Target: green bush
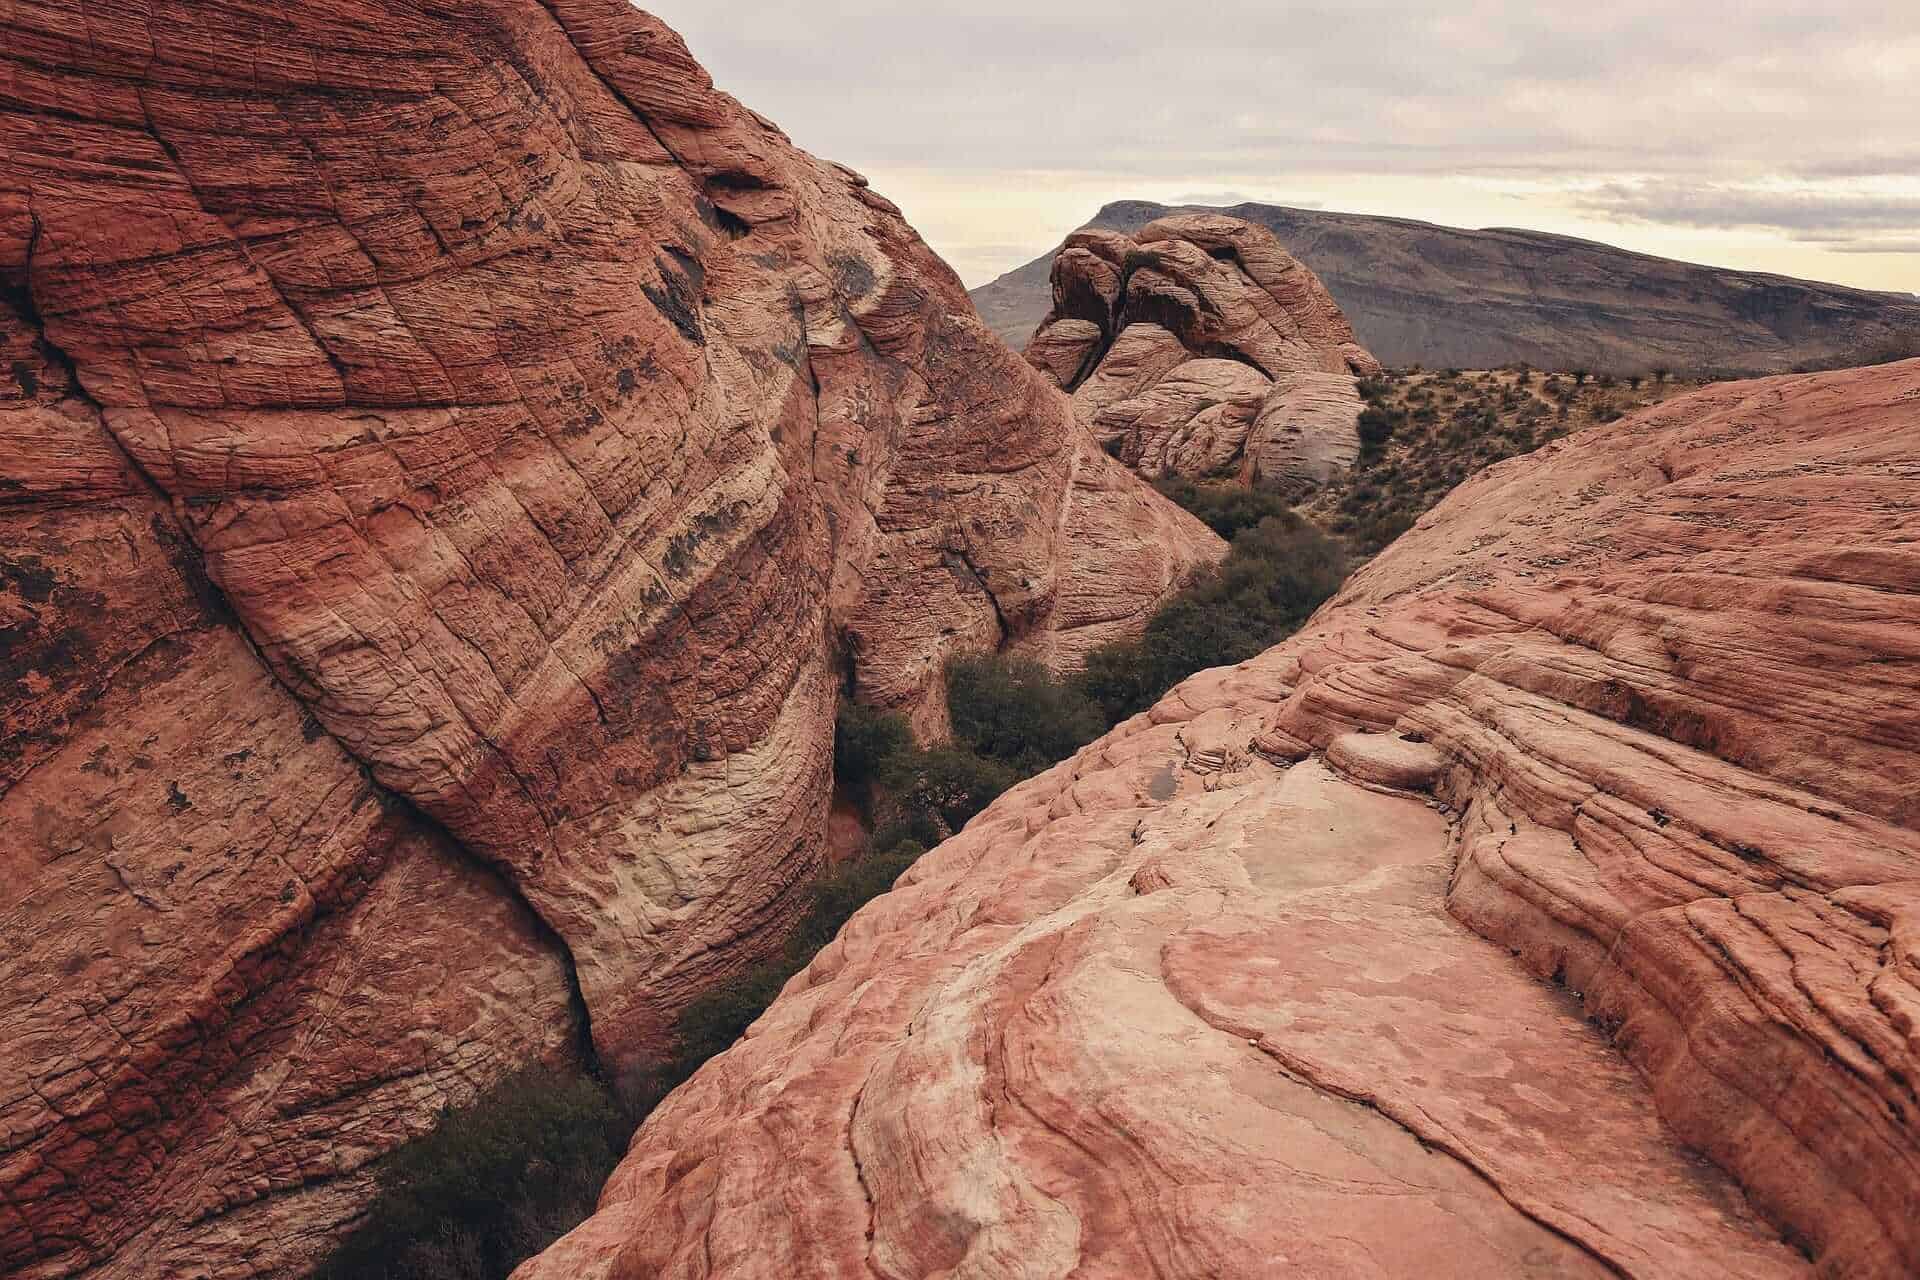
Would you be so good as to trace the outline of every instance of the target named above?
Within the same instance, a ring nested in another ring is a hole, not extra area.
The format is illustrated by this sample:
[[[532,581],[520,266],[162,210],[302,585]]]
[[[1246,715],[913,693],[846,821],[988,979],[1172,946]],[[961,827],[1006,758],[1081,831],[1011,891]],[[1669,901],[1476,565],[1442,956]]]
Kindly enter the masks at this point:
[[[887,816],[874,829],[869,841],[871,849],[881,852],[889,851],[904,845],[917,845],[924,849],[938,844],[946,835],[937,816],[926,810],[913,810],[901,811],[897,804],[889,804]]]
[[[1362,377],[1356,381],[1356,388],[1360,396],[1369,403],[1383,403],[1392,390],[1392,382],[1385,378]]]
[[[1086,694],[1059,680],[1039,662],[993,654],[956,656],[946,667],[946,700],[955,741],[975,754],[1007,765],[1022,778],[1040,772],[1101,734],[1108,726],[1100,709]]]
[[[1360,413],[1357,423],[1357,427],[1361,448],[1364,452],[1378,453],[1392,436],[1398,423],[1404,419],[1404,415],[1396,411],[1376,406],[1369,406]]]
[[[880,710],[844,700],[837,710],[834,739],[834,770],[836,781],[856,796],[864,797],[890,760],[913,748],[911,732],[904,718],[897,713]]]
[[[896,880],[926,851],[922,844],[907,839],[884,851],[872,853],[843,865],[813,885],[810,908],[789,941],[788,956],[802,965],[834,938],[843,926],[862,906],[890,889]]]
[[[1148,707],[1178,679],[1167,679],[1172,664],[1159,662],[1145,639],[1126,639],[1102,645],[1089,653],[1082,671],[1075,677],[1076,683],[1101,709],[1111,722],[1116,723]]]
[[[730,1047],[769,1006],[785,984],[802,965],[793,963],[786,954],[752,967],[716,987],[685,1008],[676,1021],[676,1058],[662,1071],[664,1088],[672,1088],[691,1076],[705,1061]]]
[[[1141,639],[1102,646],[1094,651],[1076,682],[1113,723],[1145,709],[1176,683],[1198,670],[1244,661],[1283,639],[1340,586],[1348,563],[1342,547],[1311,524],[1291,514],[1270,518],[1236,536],[1225,560],[1167,601],[1151,618]]]
[[[530,1068],[499,1083],[467,1109],[446,1112],[431,1133],[394,1151],[377,1167],[377,1192],[364,1219],[314,1275],[319,1280],[504,1280],[514,1268],[579,1223],[593,1210],[604,1182],[623,1153],[638,1119],[621,1108],[606,1089],[581,1074]]]
[[[1233,482],[1199,483],[1176,477],[1164,477],[1154,482],[1160,493],[1198,518],[1221,537],[1230,540],[1243,529],[1252,527],[1269,516],[1285,516],[1290,510],[1289,504],[1277,494]]]
[[[896,758],[883,779],[896,813],[937,817],[948,831],[957,831],[1020,778],[1009,765],[956,747],[938,747]]]

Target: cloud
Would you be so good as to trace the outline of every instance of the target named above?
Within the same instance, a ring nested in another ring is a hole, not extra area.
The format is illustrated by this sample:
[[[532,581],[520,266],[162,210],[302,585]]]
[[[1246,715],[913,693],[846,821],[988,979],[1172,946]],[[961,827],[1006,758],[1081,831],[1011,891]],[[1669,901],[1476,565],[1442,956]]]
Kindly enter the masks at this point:
[[[1657,180],[1607,183],[1573,196],[1576,207],[1611,220],[1718,229],[1761,228],[1780,232],[1797,241],[1839,246],[1860,243],[1883,245],[1888,241],[1867,238],[1893,233],[1920,233],[1920,194],[1889,193],[1817,186],[1736,185]],[[1877,248],[1858,251],[1909,252],[1913,250]]]
[[[1528,0],[1221,0],[1170,18],[1164,4],[1142,0],[918,0],[821,0],[802,7],[772,0],[652,0],[651,7],[680,29],[720,81],[781,121],[801,144],[865,169],[937,162],[952,169],[1074,169],[1170,178],[1208,173],[1387,172],[1652,173],[1724,181],[1764,174],[1848,176],[1872,172],[1913,172],[1913,121],[1920,117],[1920,11],[1908,0],[1693,0],[1612,0],[1596,6],[1543,5]]]
[[[1828,245],[1829,251],[1848,254],[1865,254],[1920,255],[1920,238],[1909,239],[1877,240],[1839,243]]]
[[[1162,199],[1160,203],[1179,206],[1191,205],[1220,208],[1225,208],[1243,204],[1283,205],[1294,208],[1317,209],[1326,207],[1323,201],[1296,197],[1255,194],[1233,189],[1202,189],[1177,193]]]
[[[1495,221],[1594,237],[1615,226],[1633,247],[1794,273],[1863,267],[1856,275],[1920,280],[1920,263],[1837,258],[1815,245],[1731,230],[1698,220],[1712,201],[1703,195],[1691,214],[1649,192],[1573,207],[1570,193],[1644,182],[1742,189],[1772,182],[1819,191],[1920,172],[1920,5],[1913,0],[1613,0],[1585,6],[1510,0],[1228,0],[1173,11],[1158,0],[817,0],[639,0],[680,31],[718,84],[778,121],[799,145],[868,173],[972,279],[1021,259],[998,259],[998,246],[1030,236],[1024,257],[1039,253],[1108,200],[1134,197],[1229,205],[1244,197],[1472,225]],[[1813,219],[1803,206],[1761,215],[1763,223],[1844,236],[1843,242],[1913,240],[1920,226],[1859,222],[1860,211]]]

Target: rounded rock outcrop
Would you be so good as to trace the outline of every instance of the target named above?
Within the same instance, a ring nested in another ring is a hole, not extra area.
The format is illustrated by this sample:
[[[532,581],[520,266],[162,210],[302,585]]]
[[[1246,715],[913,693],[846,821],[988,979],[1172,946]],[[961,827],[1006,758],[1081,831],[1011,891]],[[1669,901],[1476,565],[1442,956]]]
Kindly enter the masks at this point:
[[[1053,308],[1027,345],[1027,360],[1073,396],[1076,412],[1107,451],[1147,477],[1230,478],[1299,496],[1351,464],[1358,450],[1356,377],[1380,373],[1379,363],[1359,344],[1337,305],[1311,271],[1286,252],[1266,228],[1223,215],[1177,214],[1153,222],[1131,237],[1103,230],[1071,235],[1053,263]]]
[[[659,1049],[679,1008],[780,944],[825,846],[835,699],[847,692],[939,727],[941,664],[955,651],[1016,646],[1056,664],[1130,629],[1223,544],[1093,446],[1062,395],[982,328],[956,278],[858,173],[814,158],[713,85],[672,31],[620,0],[105,5],[27,1],[0,10],[0,905],[0,1271],[40,1278],[294,1274],[365,1203],[372,1161],[524,1062],[592,1056],[616,1072]]]

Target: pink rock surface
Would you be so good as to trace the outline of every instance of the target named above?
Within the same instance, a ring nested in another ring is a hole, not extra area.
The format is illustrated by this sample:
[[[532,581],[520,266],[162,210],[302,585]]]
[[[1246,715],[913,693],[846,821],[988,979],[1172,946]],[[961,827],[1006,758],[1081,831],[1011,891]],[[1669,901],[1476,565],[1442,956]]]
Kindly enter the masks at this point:
[[[1295,494],[1309,491],[1352,462],[1358,446],[1355,424],[1361,405],[1353,376],[1380,372],[1320,282],[1262,227],[1221,215],[1179,214],[1151,223],[1131,238],[1114,232],[1080,232],[1069,238],[1053,265],[1053,308],[1027,345],[1027,360],[1073,396],[1077,413],[1109,452],[1148,476],[1230,477]]]
[[[645,1124],[593,1217],[516,1278],[879,1275],[1902,1277],[1920,1270],[1920,1142],[1914,1105],[1920,965],[1912,945],[1920,858],[1920,361],[1874,369],[1718,386],[1493,468],[1465,485],[1368,567],[1296,637],[1245,665],[1196,675],[1153,709],[1003,798],[852,920],[733,1049],[712,1061]]]
[[[711,84],[671,31],[617,0],[501,0],[426,8],[368,0],[276,5],[162,3],[144,7],[28,2],[0,12],[0,887],[0,1273],[271,1275],[313,1256],[363,1198],[367,1162],[519,1063],[592,1047],[615,1068],[646,1056],[685,1001],[777,944],[826,845],[832,710],[841,689],[939,726],[938,668],[956,649],[1017,646],[1059,663],[1128,628],[1222,544],[1100,452],[1059,392],[982,329],[958,281],[858,174],[812,158]]]

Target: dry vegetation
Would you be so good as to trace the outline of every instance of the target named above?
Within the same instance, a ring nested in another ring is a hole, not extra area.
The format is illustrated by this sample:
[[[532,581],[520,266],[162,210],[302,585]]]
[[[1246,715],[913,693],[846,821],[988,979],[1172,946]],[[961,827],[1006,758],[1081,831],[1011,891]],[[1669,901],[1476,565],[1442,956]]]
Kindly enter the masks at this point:
[[[1361,420],[1362,454],[1348,475],[1314,496],[1300,510],[1365,555],[1383,548],[1464,479],[1495,462],[1531,451],[1561,435],[1610,423],[1638,409],[1699,387],[1700,382],[1659,373],[1623,378],[1581,370],[1551,373],[1519,367],[1492,370],[1394,371],[1360,384],[1369,404]]]

